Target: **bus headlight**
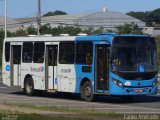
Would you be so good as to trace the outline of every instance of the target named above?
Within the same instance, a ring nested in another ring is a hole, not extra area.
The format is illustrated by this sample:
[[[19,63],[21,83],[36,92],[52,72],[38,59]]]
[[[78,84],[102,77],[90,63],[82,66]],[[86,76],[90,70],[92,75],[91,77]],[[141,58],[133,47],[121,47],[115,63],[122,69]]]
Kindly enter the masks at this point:
[[[117,85],[122,88],[123,88],[123,83],[117,80],[113,79],[112,78],[113,83]]]
[[[153,82],[152,87],[153,89],[158,83],[157,79],[156,81]]]

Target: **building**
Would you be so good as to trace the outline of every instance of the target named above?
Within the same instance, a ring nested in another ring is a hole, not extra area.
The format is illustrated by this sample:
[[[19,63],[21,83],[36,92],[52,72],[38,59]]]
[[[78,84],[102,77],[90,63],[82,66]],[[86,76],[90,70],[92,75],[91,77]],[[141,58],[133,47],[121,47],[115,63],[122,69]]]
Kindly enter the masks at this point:
[[[115,31],[117,27],[126,24],[134,23],[136,24],[140,27],[138,28],[145,28],[145,23],[137,19],[122,13],[117,12],[107,11],[106,9],[102,12],[79,14],[75,14],[61,15],[42,17],[41,20],[42,25],[46,24],[50,24],[52,26],[50,27],[65,26],[78,26],[84,28],[92,27],[96,29],[97,28],[102,28]],[[8,28],[9,31],[15,31],[19,29],[25,29],[28,27],[32,26],[35,28],[37,28],[37,18],[20,18],[12,20],[15,22],[7,22],[9,23]],[[14,27],[14,28],[11,27],[15,26]],[[0,24],[2,27],[1,23]]]
[[[16,30],[20,29],[20,27],[17,22],[16,20],[9,18],[7,18],[7,30],[11,32],[15,32]],[[4,16],[0,16],[0,30],[3,30],[4,29],[5,21],[5,17]]]
[[[160,27],[145,27],[143,30],[144,33],[150,35],[155,36],[159,36],[160,34]]]

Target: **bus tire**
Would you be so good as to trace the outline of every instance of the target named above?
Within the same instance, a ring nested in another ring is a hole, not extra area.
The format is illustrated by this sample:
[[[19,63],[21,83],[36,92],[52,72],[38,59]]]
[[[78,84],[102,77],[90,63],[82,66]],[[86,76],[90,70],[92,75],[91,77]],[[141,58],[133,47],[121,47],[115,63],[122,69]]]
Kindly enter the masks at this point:
[[[81,85],[80,90],[80,95],[81,99],[85,100],[84,99],[84,85]]]
[[[86,102],[87,101],[90,102],[94,100],[94,95],[92,91],[92,86],[90,81],[86,81],[84,84],[82,89],[83,89],[81,94],[82,94],[81,98],[82,96]]]
[[[29,78],[26,78],[24,85],[24,90],[25,94],[29,96],[33,96],[35,92],[34,87],[33,79],[31,77],[27,77]]]

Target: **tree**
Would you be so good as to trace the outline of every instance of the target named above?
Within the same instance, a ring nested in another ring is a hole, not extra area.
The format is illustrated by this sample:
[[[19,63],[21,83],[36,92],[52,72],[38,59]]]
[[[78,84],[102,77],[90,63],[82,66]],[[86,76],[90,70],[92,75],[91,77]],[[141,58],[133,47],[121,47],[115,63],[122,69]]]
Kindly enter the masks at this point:
[[[33,26],[31,26],[27,28],[27,34],[30,35],[37,35],[37,32]]]
[[[65,27],[61,27],[61,33],[68,34],[72,36],[74,36],[81,32],[82,31],[79,27],[67,26]]]
[[[145,22],[147,26],[152,27],[150,26],[155,26],[156,24],[160,24],[160,8],[156,9],[152,11],[140,12],[132,12],[134,11],[126,13],[128,15],[136,18],[140,20]]]
[[[57,10],[53,12],[49,12],[43,15],[44,16],[49,16],[62,15],[66,15],[68,13],[61,11]]]
[[[0,46],[4,45],[3,44],[4,35],[4,31],[2,30],[0,30]],[[1,46],[0,49],[2,48]]]
[[[52,29],[49,23],[47,24],[46,24],[42,26],[41,27],[40,32],[42,35],[45,34],[52,34]]]
[[[138,19],[146,23],[147,26],[153,26],[152,23],[152,22],[149,17],[150,12],[135,12],[131,11],[133,12],[125,13],[128,15]]]
[[[13,37],[22,36],[27,36],[27,34],[26,30],[19,29],[19,31],[18,29],[15,33],[11,33],[14,35],[12,35]]]
[[[122,26],[117,27],[118,33],[121,34],[143,34],[143,33],[140,28],[139,28],[137,24],[133,23],[129,24],[125,24]]]
[[[153,20],[151,21],[157,23],[155,24],[160,24],[160,8],[158,9],[156,9],[152,11],[149,15],[149,18]]]
[[[144,21],[145,17],[146,19],[147,14],[144,12],[136,12],[132,11],[132,12],[127,13],[127,15],[134,17],[140,20]]]
[[[158,58],[157,57],[158,63],[158,67],[160,70],[160,36],[158,36],[156,37],[157,49],[157,56]]]
[[[2,66],[2,55],[3,45],[4,35],[4,31],[2,30],[0,30],[0,66]]]

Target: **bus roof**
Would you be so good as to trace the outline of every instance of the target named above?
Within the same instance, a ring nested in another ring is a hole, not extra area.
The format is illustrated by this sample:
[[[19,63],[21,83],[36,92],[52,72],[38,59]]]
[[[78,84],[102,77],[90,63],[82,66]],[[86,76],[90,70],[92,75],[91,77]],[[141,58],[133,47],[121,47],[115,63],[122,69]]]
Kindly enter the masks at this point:
[[[127,36],[130,37],[150,37],[148,35],[144,35],[134,34],[124,34],[110,33],[101,33],[103,34],[99,34],[87,36],[82,36],[76,37],[76,41],[87,41],[85,40],[92,41],[106,41],[110,44],[112,44],[113,37],[122,37],[120,36],[124,37],[122,36],[127,37]]]
[[[53,37],[44,36],[34,37],[36,36],[30,37],[15,37],[5,38],[5,41],[12,42],[20,42],[33,41],[37,42],[38,41],[55,42],[66,41],[106,41],[110,44],[112,44],[113,37],[123,36],[138,37],[149,37],[148,35],[144,35],[132,34],[125,34],[109,33],[103,33],[101,34],[90,35],[84,36],[51,36]]]
[[[15,37],[5,38],[5,41],[14,42],[20,42],[33,41],[37,41],[35,42],[40,41],[52,42],[57,41],[55,42],[64,41],[74,41],[75,40],[75,36],[62,36],[48,37],[41,36],[39,37]]]

